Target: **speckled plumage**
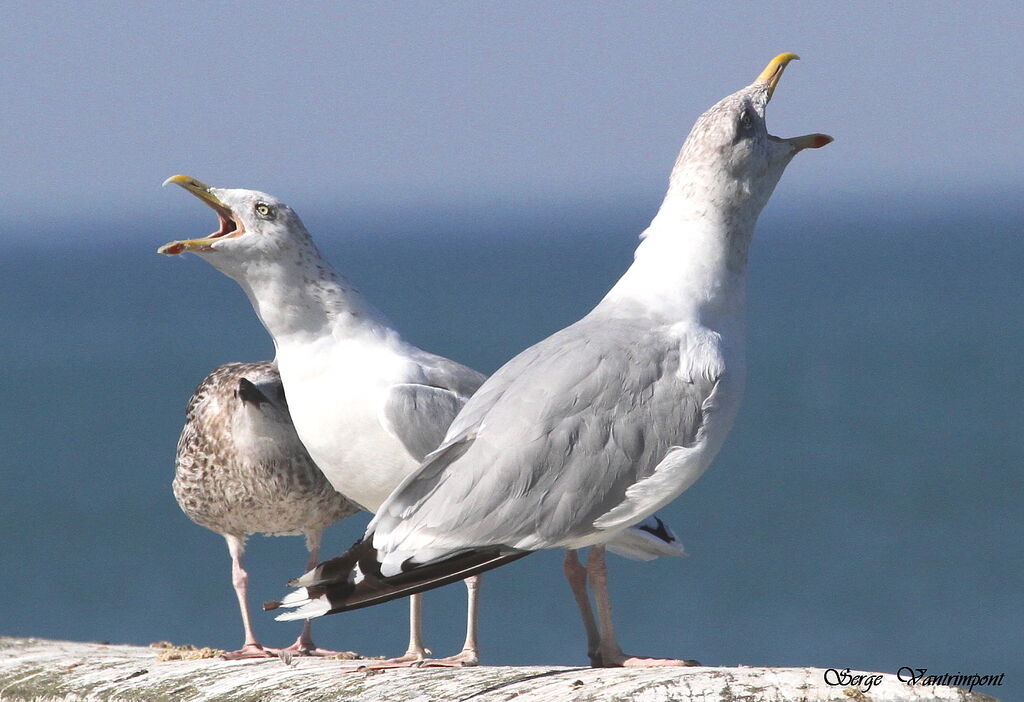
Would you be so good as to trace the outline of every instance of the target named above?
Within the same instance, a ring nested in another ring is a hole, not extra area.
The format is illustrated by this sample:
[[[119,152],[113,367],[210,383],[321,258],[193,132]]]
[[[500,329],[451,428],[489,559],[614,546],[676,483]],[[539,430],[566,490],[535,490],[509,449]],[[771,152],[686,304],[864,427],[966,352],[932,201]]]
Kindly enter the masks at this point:
[[[309,555],[308,567],[316,563],[322,530],[328,525],[358,511],[358,507],[335,490],[309,456],[294,429],[279,374],[272,362],[231,363],[218,367],[202,381],[188,402],[185,424],[178,443],[173,491],[180,507],[191,520],[225,537],[232,560],[232,577],[245,632],[245,641],[241,649],[224,655],[228,658],[267,657],[279,652],[260,645],[254,636],[246,599],[248,577],[241,562],[246,536],[257,532],[269,535],[304,534]],[[308,620],[296,642],[286,650],[301,654],[328,654],[313,645]]]
[[[251,363],[231,363],[218,367],[199,385],[188,403],[185,426],[179,439],[173,488],[179,506],[192,521],[220,534],[242,537],[255,533],[271,535],[298,534],[320,529],[359,510],[334,489],[309,457],[292,426],[279,375],[271,362]],[[255,404],[239,398],[239,384],[243,378],[254,384],[269,401]]]

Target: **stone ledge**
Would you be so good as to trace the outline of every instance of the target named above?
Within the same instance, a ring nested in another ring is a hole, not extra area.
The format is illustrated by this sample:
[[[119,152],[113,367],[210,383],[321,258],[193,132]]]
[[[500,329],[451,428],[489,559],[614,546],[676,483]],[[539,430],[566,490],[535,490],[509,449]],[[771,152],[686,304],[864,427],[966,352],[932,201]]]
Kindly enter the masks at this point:
[[[0,637],[0,702],[164,701],[169,702],[275,702],[279,700],[374,702],[508,702],[620,702],[902,702],[906,700],[940,702],[995,702],[992,697],[951,687],[912,687],[887,674],[866,692],[856,687],[826,686],[823,668],[713,667],[626,669],[598,669],[548,666],[394,670],[380,673],[350,672],[360,662],[298,657],[288,665],[277,659],[230,661],[216,659],[157,661],[158,650],[147,647]]]

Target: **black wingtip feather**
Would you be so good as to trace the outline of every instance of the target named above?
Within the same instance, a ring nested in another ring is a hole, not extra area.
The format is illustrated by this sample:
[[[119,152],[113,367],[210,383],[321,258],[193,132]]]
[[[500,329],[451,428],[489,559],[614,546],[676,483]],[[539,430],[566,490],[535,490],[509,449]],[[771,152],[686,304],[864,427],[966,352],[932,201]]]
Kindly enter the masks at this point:
[[[463,552],[445,560],[413,567],[394,576],[386,577],[381,575],[376,551],[369,540],[362,540],[344,553],[319,565],[316,570],[316,582],[306,586],[310,597],[314,599],[326,595],[331,607],[329,614],[364,608],[446,585],[527,556],[531,551],[517,551],[495,547]],[[355,583],[355,570],[357,565],[364,578]]]
[[[639,525],[638,528],[651,534],[660,540],[668,544],[672,544],[675,540],[662,520],[655,515],[652,515],[656,523],[656,527],[652,528],[645,525]]]

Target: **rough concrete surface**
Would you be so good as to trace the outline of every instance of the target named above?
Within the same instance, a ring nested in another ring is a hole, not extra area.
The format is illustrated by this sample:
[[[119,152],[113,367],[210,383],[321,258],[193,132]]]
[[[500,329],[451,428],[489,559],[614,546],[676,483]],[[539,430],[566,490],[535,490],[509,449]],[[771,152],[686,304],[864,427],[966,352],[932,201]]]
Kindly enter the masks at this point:
[[[599,669],[547,666],[513,667],[484,666],[458,669],[408,669],[373,672],[358,671],[361,661],[309,658],[232,661],[209,658],[166,660],[166,649],[135,646],[9,638],[0,638],[0,702],[107,701],[249,702],[287,700],[374,702],[430,702],[436,700],[459,702],[554,702],[680,701],[687,702],[893,702],[906,700],[944,702],[993,702],[993,698],[952,687],[916,687],[905,684],[890,673],[866,690],[864,685],[826,685],[822,668],[710,667],[626,669]],[[850,675],[876,676],[880,674],[854,671]]]

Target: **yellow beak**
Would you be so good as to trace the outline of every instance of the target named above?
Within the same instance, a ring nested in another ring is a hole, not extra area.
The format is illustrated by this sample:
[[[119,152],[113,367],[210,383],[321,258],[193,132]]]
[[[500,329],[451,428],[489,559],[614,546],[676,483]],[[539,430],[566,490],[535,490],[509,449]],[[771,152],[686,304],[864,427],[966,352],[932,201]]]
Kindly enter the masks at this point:
[[[165,180],[162,185],[174,184],[178,185],[202,200],[215,207],[224,207],[223,203],[211,193],[211,187],[191,177],[183,175],[174,175]]]
[[[190,251],[209,251],[212,243],[218,239],[229,234],[235,236],[241,233],[241,229],[232,216],[232,211],[211,192],[211,187],[193,178],[183,175],[175,175],[164,181],[163,185],[172,184],[178,185],[198,198],[213,209],[217,214],[221,225],[218,231],[206,237],[202,238],[169,242],[158,249],[157,253],[169,255],[175,255]]]
[[[791,61],[800,59],[795,53],[781,53],[772,59],[755,80],[754,84],[767,84],[767,94],[770,101],[777,84],[786,67]],[[832,142],[833,138],[828,135],[816,133],[782,140],[790,144],[798,151],[809,148],[819,148]]]
[[[755,80],[754,83],[766,83],[768,86],[768,99],[770,100],[777,84],[782,74],[786,67],[791,61],[800,59],[795,53],[782,53],[773,58]]]

